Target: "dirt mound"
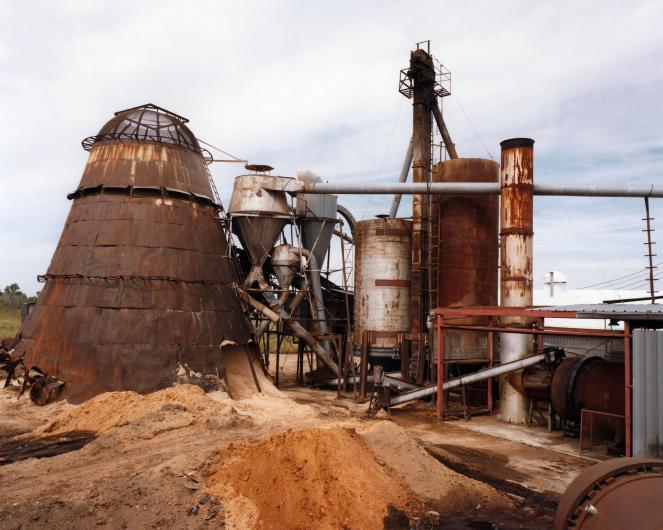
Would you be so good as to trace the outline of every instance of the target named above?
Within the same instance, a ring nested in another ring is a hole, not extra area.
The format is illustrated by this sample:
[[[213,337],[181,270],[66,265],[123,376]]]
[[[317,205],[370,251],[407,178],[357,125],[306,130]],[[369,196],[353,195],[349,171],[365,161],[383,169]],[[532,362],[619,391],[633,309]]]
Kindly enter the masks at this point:
[[[457,512],[480,505],[486,508],[499,509],[512,505],[506,497],[487,485],[459,474],[436,461],[430,454],[408,435],[405,429],[389,421],[381,421],[373,425],[361,433],[370,449],[399,475],[411,489],[415,493],[423,499],[427,499],[443,507],[445,512]]]
[[[113,392],[101,394],[77,406],[73,407],[58,414],[44,426],[37,430],[36,434],[51,434],[75,431],[91,431],[100,434],[108,431],[116,427],[128,424],[148,415],[156,412],[169,405],[178,405],[195,415],[204,412],[213,414],[227,412],[230,407],[229,402],[224,404],[217,399],[210,399],[199,386],[185,384],[172,387],[146,395],[141,395],[134,392]]]
[[[389,505],[404,507],[408,504],[411,493],[401,483],[386,472],[384,467],[377,463],[374,455],[365,445],[360,436],[349,428],[290,430],[259,443],[230,445],[221,453],[219,467],[206,481],[212,491],[225,499],[226,521],[229,527],[269,529],[381,529]]]

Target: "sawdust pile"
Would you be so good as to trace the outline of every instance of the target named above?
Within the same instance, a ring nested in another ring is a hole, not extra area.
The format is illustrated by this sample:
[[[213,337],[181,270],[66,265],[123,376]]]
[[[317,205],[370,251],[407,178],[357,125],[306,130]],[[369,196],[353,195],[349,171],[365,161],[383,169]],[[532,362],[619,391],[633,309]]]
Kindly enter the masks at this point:
[[[128,424],[171,405],[179,406],[195,415],[206,414],[219,414],[228,412],[231,407],[229,399],[225,404],[218,399],[212,399],[197,385],[183,384],[145,395],[141,395],[134,392],[112,392],[101,394],[79,405],[61,412],[45,425],[37,430],[37,434],[54,434],[72,431],[89,431],[101,434],[121,426]]]
[[[266,374],[262,365],[257,359],[253,361],[253,367],[245,351],[235,351],[224,356],[224,365],[226,369],[230,396],[234,399],[238,400],[245,399],[257,394],[275,397],[285,397],[273,384]],[[260,392],[257,391],[256,384],[256,379],[260,388]]]
[[[459,512],[479,506],[490,509],[499,509],[511,507],[511,500],[485,484],[461,475],[441,464],[407,434],[403,428],[389,421],[382,421],[361,432],[369,448],[400,476],[416,495],[440,504],[439,508],[447,512]]]
[[[388,506],[413,507],[409,490],[388,473],[354,430],[345,428],[292,430],[276,435],[263,442],[251,444],[232,444],[221,452],[219,466],[206,480],[212,491],[224,499],[227,525],[232,528],[287,529],[381,529]]]

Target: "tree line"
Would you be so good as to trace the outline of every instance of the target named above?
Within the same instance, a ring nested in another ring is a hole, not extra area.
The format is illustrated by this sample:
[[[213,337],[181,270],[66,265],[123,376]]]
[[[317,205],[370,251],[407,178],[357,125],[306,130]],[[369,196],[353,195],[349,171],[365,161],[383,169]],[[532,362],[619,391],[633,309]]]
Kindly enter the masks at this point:
[[[4,287],[0,296],[5,305],[16,309],[20,308],[22,304],[30,302],[35,302],[39,293],[34,296],[29,297],[21,291],[20,286],[15,282]]]

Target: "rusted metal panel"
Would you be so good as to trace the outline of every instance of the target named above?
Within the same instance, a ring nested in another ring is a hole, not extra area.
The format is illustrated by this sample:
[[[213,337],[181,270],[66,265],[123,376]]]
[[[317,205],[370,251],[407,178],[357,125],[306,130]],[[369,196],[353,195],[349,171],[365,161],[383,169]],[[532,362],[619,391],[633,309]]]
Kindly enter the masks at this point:
[[[374,283],[376,287],[392,286],[393,287],[410,287],[410,280],[386,279],[376,279]]]
[[[217,374],[223,371],[221,344],[226,339],[244,348],[251,335],[233,286],[238,280],[235,267],[228,254],[227,243],[214,205],[201,203],[192,194],[214,196],[201,152],[174,142],[157,142],[100,135],[90,144],[91,153],[78,189],[91,186],[102,186],[74,196],[72,208],[45,278],[46,283],[34,310],[21,329],[21,340],[17,347],[29,365],[36,365],[66,382],[63,396],[76,402],[104,391],[119,390],[153,391],[176,382],[178,364],[186,364],[197,372]],[[146,186],[143,193],[134,186]]]
[[[438,306],[495,306],[498,302],[499,202],[497,197],[472,195],[433,196],[432,217],[433,251],[436,255],[437,268],[432,272],[436,285]],[[433,182],[499,182],[499,165],[494,161],[475,158],[451,159],[433,167]],[[481,358],[486,356],[487,344],[487,334],[482,332],[449,330],[445,335],[445,357],[450,358]],[[474,317],[458,323],[487,324],[488,318]]]
[[[188,192],[201,194],[212,197],[213,193],[208,179],[201,179],[200,175],[206,175],[205,163],[201,155],[190,150],[163,144],[134,140],[110,140],[95,144],[90,154],[86,170],[80,183],[79,188],[103,185],[131,186],[159,186],[175,188]]]
[[[410,311],[409,300],[410,282],[411,222],[400,219],[379,218],[361,221],[356,224],[355,255],[355,294],[354,343],[360,344],[365,332],[379,332],[372,335],[376,342],[368,346],[393,347],[398,343],[398,333],[406,333],[410,327]]]

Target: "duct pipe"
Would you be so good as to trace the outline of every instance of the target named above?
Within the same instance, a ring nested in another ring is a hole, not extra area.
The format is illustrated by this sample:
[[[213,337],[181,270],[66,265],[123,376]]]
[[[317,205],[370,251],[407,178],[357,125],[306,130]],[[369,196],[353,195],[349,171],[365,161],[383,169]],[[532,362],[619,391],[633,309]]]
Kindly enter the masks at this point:
[[[289,313],[289,317],[301,304],[305,297],[307,291],[302,289],[298,291],[294,298],[292,299],[287,308],[287,312]],[[273,320],[268,318],[262,321],[258,327],[256,328],[254,333],[256,342],[258,342]],[[283,292],[278,298],[275,304],[269,308],[273,310],[283,307],[288,297],[289,292]]]
[[[302,193],[315,194],[354,194],[361,195],[392,194],[413,195],[417,194],[450,195],[500,195],[500,186],[496,183],[466,183],[446,182],[444,183],[429,183],[351,184],[343,184],[323,183],[311,185],[300,189],[288,190],[294,194]],[[663,198],[663,187],[651,185],[632,187],[604,187],[588,186],[588,187],[540,184],[533,186],[533,194],[539,196],[609,197],[630,198]]]
[[[445,147],[451,159],[457,159],[458,155],[453,142],[447,128],[442,116],[439,106],[438,107],[435,97],[432,104],[432,111],[439,130],[441,134]]]
[[[320,276],[320,269],[314,254],[307,249],[292,247],[294,251],[300,253],[300,255],[307,259],[307,267],[311,281],[311,290],[313,295],[314,307],[312,310],[316,317],[318,332],[324,335],[328,333],[328,329],[326,319],[326,315],[322,292]],[[331,352],[330,342],[324,339],[321,343],[325,350]]]
[[[408,146],[403,164],[401,170],[399,178],[399,183],[405,183],[412,165],[413,155],[413,140],[411,136]],[[396,218],[402,197],[402,194],[396,194],[393,199],[389,214],[389,218]]]
[[[355,237],[355,230],[356,220],[350,210],[343,206],[337,203],[337,212],[343,217],[344,217],[348,224],[353,241]]]
[[[533,140],[525,138],[515,138],[501,142],[501,170],[500,175],[501,197],[500,232],[501,251],[500,256],[500,305],[504,307],[531,307],[533,302],[533,268],[532,263],[533,247]],[[525,423],[527,418],[527,398],[513,387],[506,378],[502,377],[500,381],[500,420],[512,423]],[[508,363],[530,356],[533,351],[533,338],[526,334],[502,333],[500,337],[500,363]],[[501,317],[501,324],[522,327],[532,326],[531,319],[520,317]]]
[[[338,367],[332,357],[312,335],[300,324],[296,321],[290,319],[290,314],[285,310],[281,308],[276,312],[272,310],[265,305],[256,300],[240,287],[236,287],[236,291],[241,298],[252,307],[259,311],[273,322],[277,323],[282,320],[291,330],[297,336],[302,339],[337,376],[339,372]]]
[[[552,354],[549,350],[528,357],[490,368],[480,370],[474,373],[449,380],[443,382],[442,387],[444,391],[474,383],[520,370],[538,363],[544,360],[550,361],[552,358]],[[436,394],[437,390],[437,385],[432,385],[409,392],[400,395],[391,399],[389,404],[392,406],[420,399]]]

